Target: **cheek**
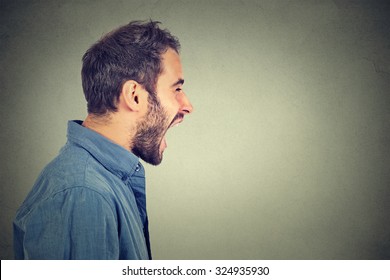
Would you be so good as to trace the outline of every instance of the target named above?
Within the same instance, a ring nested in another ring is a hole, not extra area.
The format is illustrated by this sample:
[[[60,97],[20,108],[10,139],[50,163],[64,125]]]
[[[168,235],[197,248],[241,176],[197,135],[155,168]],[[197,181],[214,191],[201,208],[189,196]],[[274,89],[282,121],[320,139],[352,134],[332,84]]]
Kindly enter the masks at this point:
[[[169,116],[174,116],[179,112],[179,108],[180,108],[178,100],[174,97],[175,98],[171,98],[165,102],[164,106],[165,110]]]

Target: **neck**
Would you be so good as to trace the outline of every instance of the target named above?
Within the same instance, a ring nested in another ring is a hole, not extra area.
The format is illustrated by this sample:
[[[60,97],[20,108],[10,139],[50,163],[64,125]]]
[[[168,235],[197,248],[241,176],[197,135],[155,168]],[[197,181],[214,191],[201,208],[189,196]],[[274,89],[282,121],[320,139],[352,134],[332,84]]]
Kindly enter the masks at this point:
[[[115,143],[121,146],[127,150],[131,151],[131,140],[134,134],[135,129],[127,124],[129,123],[131,124],[133,122],[128,122],[128,123],[114,113],[102,116],[98,116],[93,114],[89,114],[84,121],[82,125],[85,127],[94,131],[105,137]]]

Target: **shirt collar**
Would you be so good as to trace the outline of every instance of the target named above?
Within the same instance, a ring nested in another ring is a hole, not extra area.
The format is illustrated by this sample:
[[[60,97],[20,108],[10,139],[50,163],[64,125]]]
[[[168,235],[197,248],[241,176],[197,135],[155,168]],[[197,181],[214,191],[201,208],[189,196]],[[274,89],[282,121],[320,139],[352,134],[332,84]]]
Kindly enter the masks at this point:
[[[82,121],[78,120],[68,121],[68,129],[67,134],[68,140],[78,145],[86,150],[107,169],[122,179],[132,176],[135,171],[143,170],[142,166],[137,156],[103,136],[94,131],[82,126]]]

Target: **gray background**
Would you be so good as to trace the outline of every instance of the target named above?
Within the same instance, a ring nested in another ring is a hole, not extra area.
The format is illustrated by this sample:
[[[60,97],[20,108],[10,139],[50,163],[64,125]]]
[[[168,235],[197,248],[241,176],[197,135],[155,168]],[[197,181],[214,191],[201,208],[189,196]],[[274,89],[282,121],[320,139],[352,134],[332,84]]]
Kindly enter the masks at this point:
[[[81,58],[86,49],[104,33],[131,20],[152,18],[158,20],[181,40],[186,91],[196,110],[180,127],[169,132],[168,145],[163,164],[158,167],[147,166],[148,211],[150,215],[152,247],[155,259],[390,259],[390,155],[389,151],[390,135],[390,7],[387,1],[330,0],[316,1],[10,1],[1,0],[0,11],[1,171],[0,175],[1,201],[0,225],[1,259],[12,258],[12,219],[42,168],[54,157],[65,141],[67,119],[85,119],[86,107],[81,88],[80,76]]]

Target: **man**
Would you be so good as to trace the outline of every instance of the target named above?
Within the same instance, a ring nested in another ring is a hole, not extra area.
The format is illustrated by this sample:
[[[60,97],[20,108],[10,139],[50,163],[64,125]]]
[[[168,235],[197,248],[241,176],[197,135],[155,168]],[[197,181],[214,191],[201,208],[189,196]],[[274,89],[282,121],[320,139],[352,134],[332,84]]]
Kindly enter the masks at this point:
[[[162,161],[163,153],[167,146],[165,135],[169,128],[181,122],[186,114],[191,113],[193,109],[182,88],[184,82],[179,53],[179,41],[167,31],[159,28],[158,22],[145,22],[132,22],[109,33],[91,47],[83,56],[82,77],[82,84],[88,108],[88,115],[84,121],[69,121],[68,126],[68,141],[54,160],[43,170],[29,194],[17,213],[14,223],[14,242],[15,258],[20,259],[151,259],[145,192],[145,172],[138,158],[156,166]]]

